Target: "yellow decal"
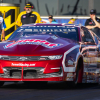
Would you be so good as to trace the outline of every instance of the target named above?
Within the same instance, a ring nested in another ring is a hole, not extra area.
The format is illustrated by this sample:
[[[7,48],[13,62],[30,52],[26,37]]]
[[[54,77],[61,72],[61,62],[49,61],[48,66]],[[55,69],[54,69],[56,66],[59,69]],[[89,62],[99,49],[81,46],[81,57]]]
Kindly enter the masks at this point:
[[[33,17],[35,16],[31,16],[29,17]]]

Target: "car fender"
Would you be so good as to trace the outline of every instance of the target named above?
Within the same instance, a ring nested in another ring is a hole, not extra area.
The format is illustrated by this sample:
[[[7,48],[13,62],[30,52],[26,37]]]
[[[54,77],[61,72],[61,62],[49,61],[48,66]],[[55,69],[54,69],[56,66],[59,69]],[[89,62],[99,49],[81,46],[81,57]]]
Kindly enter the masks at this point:
[[[79,49],[79,45],[75,45],[77,46],[74,46],[65,52],[64,55],[62,62],[63,68],[65,73],[66,72],[75,72],[76,70],[79,58],[82,57],[83,59],[83,57],[79,50],[77,52],[74,58],[75,59],[74,62],[74,67],[72,66],[66,66],[65,64],[66,56],[70,53],[71,55],[72,51],[73,53],[75,49]]]

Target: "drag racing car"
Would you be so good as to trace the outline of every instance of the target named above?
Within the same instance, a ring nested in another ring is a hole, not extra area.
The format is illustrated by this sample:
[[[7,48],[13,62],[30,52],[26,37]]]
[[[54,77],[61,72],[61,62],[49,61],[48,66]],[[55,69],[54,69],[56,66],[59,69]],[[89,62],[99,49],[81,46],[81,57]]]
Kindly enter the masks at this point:
[[[9,37],[7,41],[3,42],[0,43],[0,86],[1,86],[7,81],[21,81],[25,82],[30,81],[39,81],[37,82],[44,81],[61,81],[74,82],[75,84],[80,83],[98,83],[99,81],[100,60],[100,41],[96,34],[89,30],[84,26],[75,25],[67,24],[28,24],[20,27]]]

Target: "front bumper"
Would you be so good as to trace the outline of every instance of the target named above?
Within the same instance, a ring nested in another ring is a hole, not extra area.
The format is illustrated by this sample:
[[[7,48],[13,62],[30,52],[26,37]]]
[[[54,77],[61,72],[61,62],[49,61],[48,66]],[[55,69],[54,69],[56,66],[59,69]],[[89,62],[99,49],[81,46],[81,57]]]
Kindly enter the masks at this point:
[[[58,67],[60,68],[58,72],[56,68],[58,68],[53,66],[58,66],[58,63],[53,63],[56,61],[51,61],[47,62],[47,61],[42,62],[41,60],[41,62],[37,61],[39,62],[34,62],[35,66],[20,66],[19,62],[14,62],[13,61],[13,65],[11,61],[7,61],[9,62],[4,62],[3,64],[3,61],[1,65],[0,63],[2,70],[3,68],[3,73],[0,73],[0,81],[61,81],[63,80],[62,76],[63,78],[63,74],[62,67]],[[33,62],[20,62],[22,65],[28,64],[27,65],[33,64]],[[14,66],[14,64],[17,65],[19,64],[19,66]]]

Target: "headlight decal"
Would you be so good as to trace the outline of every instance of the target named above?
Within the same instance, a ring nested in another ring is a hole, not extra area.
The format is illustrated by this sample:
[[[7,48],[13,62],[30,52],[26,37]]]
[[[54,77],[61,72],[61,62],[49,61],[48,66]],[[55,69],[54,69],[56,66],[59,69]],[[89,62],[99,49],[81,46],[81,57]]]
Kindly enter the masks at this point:
[[[47,60],[55,60],[63,58],[62,57],[62,55],[55,55],[51,56],[41,56],[40,59],[41,57],[46,59]]]

